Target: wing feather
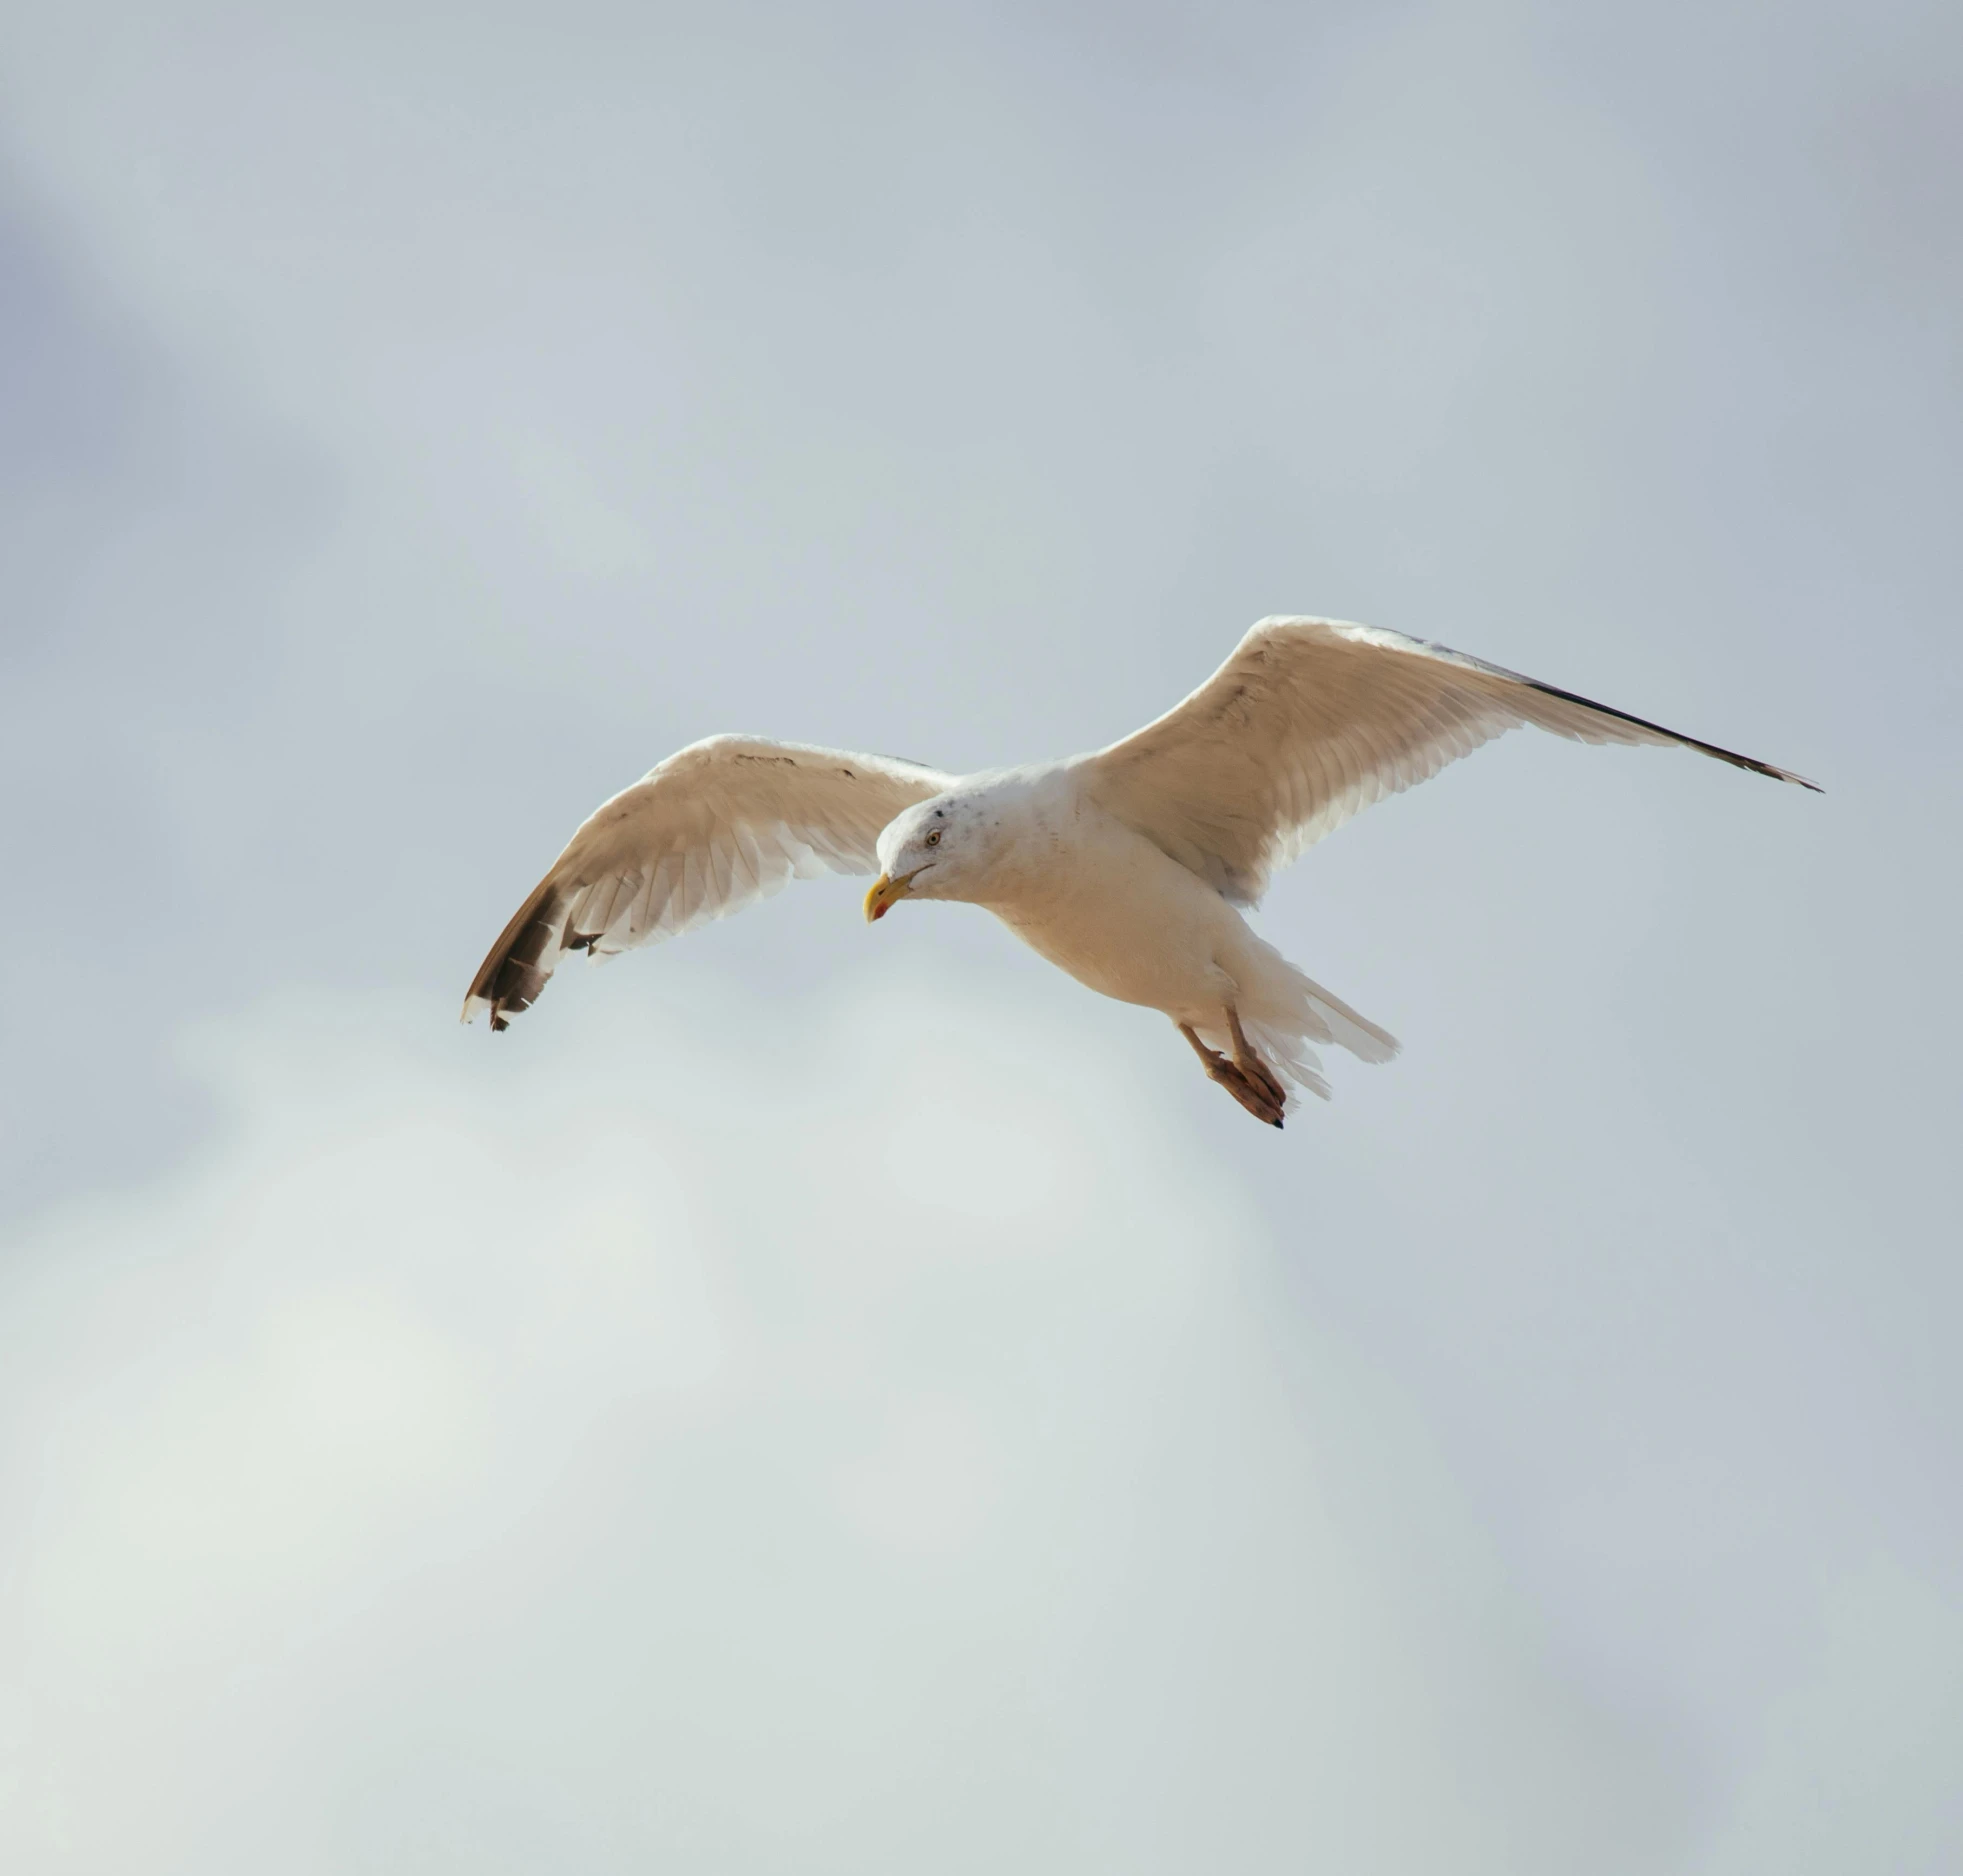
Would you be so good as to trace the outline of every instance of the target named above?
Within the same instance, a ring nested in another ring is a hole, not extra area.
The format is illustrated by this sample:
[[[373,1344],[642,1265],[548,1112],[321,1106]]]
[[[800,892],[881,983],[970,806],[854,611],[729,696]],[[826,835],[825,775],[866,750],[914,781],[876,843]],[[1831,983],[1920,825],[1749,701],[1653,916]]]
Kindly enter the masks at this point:
[[[1080,760],[1091,798],[1240,904],[1256,903],[1274,872],[1370,804],[1414,785],[1493,738],[1526,723],[1584,742],[1681,745],[1760,774],[1814,789],[1805,778],[1427,641],[1378,628],[1313,618],[1270,618],[1257,623],[1214,677],[1170,712],[1123,740]]]
[[[494,1031],[535,1001],[565,951],[586,949],[598,957],[674,936],[779,891],[792,877],[875,872],[877,835],[902,808],[943,791],[953,778],[923,766],[888,758],[739,736],[718,736],[681,750],[595,812],[577,832],[494,944],[467,992],[462,1019],[488,1008]]]

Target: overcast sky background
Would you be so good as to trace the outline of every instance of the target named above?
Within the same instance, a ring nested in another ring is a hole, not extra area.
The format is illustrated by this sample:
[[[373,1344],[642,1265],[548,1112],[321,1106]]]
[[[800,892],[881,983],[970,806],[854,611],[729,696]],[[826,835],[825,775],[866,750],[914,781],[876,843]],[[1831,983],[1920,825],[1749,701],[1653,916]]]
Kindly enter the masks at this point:
[[[537,6],[106,4],[0,5],[0,875],[17,976],[0,1014],[0,1860],[21,1871],[1284,1871],[1859,1876],[1963,1867],[1963,1466],[1958,1181],[1963,28],[1945,5]],[[1388,1070],[1333,1058],[1338,1099],[1272,1135],[1206,1084],[1162,1020],[1090,997],[970,908],[915,907],[869,931],[850,882],[814,883],[666,949],[571,972],[497,1044],[452,1019],[484,946],[583,814],[681,742],[727,728],[899,752],[956,769],[1094,747],[1156,715],[1269,611],[1323,611],[1434,637],[1820,778],[1819,798],[1683,756],[1514,738],[1349,826],[1275,890],[1262,930],[1407,1046]]]

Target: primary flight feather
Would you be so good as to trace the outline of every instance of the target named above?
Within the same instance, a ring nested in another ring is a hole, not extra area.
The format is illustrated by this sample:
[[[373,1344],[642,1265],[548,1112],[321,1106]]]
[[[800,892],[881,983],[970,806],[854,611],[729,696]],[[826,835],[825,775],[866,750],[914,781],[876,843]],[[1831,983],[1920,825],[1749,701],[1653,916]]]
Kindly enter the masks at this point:
[[[1274,872],[1370,803],[1409,787],[1504,731],[1529,723],[1577,741],[1683,745],[1744,769],[1812,789],[1804,778],[1437,645],[1378,628],[1314,618],[1270,618],[1256,624],[1213,678],[1163,717],[1106,749],[1052,763],[959,777],[901,760],[738,736],[716,736],[683,749],[594,812],[506,926],[470,986],[462,1017],[488,1009],[494,1031],[534,1002],[565,951],[609,954],[684,932],[777,891],[794,876],[879,872],[864,908],[873,921],[904,897],[962,900],[988,907],[1031,946],[1095,991],[1167,1013],[1215,1080],[1256,1117],[1279,1128],[1296,1088],[1328,1096],[1314,1045],[1334,1043],[1373,1063],[1396,1054],[1395,1040],[1307,977],[1252,931],[1237,908],[1257,904]]]

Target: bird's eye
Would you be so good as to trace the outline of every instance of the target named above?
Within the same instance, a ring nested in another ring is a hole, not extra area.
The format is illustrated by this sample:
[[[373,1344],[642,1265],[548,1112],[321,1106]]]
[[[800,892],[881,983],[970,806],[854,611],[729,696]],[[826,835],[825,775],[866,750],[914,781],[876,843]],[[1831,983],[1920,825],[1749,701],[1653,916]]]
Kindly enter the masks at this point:
[[[926,835],[924,844],[929,847],[937,846],[940,842],[942,837],[941,830],[936,829],[931,831]]]

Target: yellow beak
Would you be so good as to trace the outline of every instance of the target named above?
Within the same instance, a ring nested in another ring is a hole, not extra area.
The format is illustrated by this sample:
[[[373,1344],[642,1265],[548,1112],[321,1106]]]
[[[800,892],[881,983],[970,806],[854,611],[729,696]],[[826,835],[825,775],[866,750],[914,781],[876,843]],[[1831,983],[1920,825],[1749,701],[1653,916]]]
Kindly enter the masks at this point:
[[[882,873],[867,893],[864,903],[865,916],[868,922],[878,921],[898,901],[910,895],[912,878],[917,874],[909,873],[896,879]]]

